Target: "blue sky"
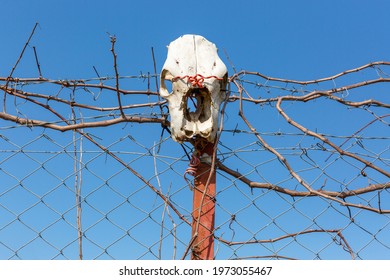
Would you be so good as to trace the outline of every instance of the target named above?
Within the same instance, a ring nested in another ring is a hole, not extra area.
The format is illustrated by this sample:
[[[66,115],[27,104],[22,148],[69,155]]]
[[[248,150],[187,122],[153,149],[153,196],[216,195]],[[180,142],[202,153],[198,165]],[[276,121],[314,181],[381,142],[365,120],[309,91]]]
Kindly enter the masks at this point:
[[[389,33],[387,11],[390,4],[386,1],[239,1],[170,1],[168,5],[160,1],[2,1],[7,12],[3,14],[4,24],[0,34],[3,40],[1,56],[2,66],[0,72],[3,76],[9,71],[35,22],[39,22],[40,26],[32,44],[36,45],[44,72],[58,78],[93,75],[91,64],[108,71],[111,61],[107,32],[118,37],[117,47],[120,60],[120,71],[127,72],[147,71],[151,69],[150,48],[154,47],[160,68],[165,57],[165,46],[171,41],[183,34],[200,34],[217,44],[220,49],[225,49],[238,69],[254,69],[273,75],[304,79],[328,75],[372,61],[388,59],[389,54],[387,50]],[[29,65],[24,64],[27,72]]]
[[[78,1],[74,0],[58,1],[38,0],[32,1],[2,0],[2,27],[0,31],[0,77],[8,76],[35,23],[39,25],[15,73],[14,77],[38,77],[32,46],[36,47],[43,76],[53,79],[95,78],[94,66],[101,76],[114,75],[109,35],[115,35],[117,39],[118,68],[121,75],[136,75],[153,71],[152,46],[155,53],[158,72],[164,63],[168,44],[183,34],[200,34],[215,43],[231,75],[233,70],[226,57],[225,51],[237,69],[257,71],[270,76],[300,80],[308,80],[325,77],[375,61],[390,61],[390,2],[385,0],[307,1],[214,1],[210,0],[186,1]],[[389,219],[355,212],[356,218],[361,218],[359,225],[348,226],[348,211],[320,200],[303,200],[299,198],[296,207],[291,199],[278,194],[244,191],[227,177],[220,176],[221,187],[231,190],[220,194],[219,224],[226,229],[225,238],[271,238],[318,225],[333,228],[332,216],[324,211],[342,213],[342,218],[335,223],[353,236],[354,249],[361,252],[361,258],[390,258],[388,249],[378,256],[370,234],[363,231],[353,235],[354,226],[364,228],[373,219],[378,219],[378,225],[372,233],[389,232]],[[163,204],[155,198],[142,203],[144,186],[139,193],[128,190],[123,182],[136,181],[120,165],[96,152],[96,148],[85,143],[86,155],[85,181],[92,184],[84,188],[88,202],[84,209],[86,237],[86,258],[130,258],[121,248],[127,243],[117,242],[108,257],[100,247],[109,244],[124,234],[106,220],[95,224],[102,212],[108,213],[130,195],[134,200],[130,206],[123,204],[133,210],[143,207],[163,211]],[[36,219],[30,226],[38,231],[43,229],[52,232],[45,237],[58,247],[64,246],[65,257],[77,258],[75,238],[65,234],[67,225],[60,221],[48,230],[46,226],[58,218],[58,212],[67,213],[66,220],[74,226],[73,194],[65,189],[53,174],[64,180],[66,186],[72,186],[73,155],[54,153],[50,155],[31,156],[19,155],[28,167],[25,172],[16,168],[21,162],[16,155],[7,161],[7,172],[19,178],[26,176],[24,183],[43,196],[53,185],[57,186],[53,196],[49,196],[45,204],[23,220]],[[275,183],[286,184],[286,171],[272,173],[279,164],[275,158],[264,153],[254,139],[241,134],[220,139],[223,143],[239,152],[238,158],[231,155],[227,148],[221,148],[230,167],[239,168],[252,179],[259,178]],[[365,113],[337,112],[337,105],[325,102],[312,107],[299,104],[293,116],[313,129],[324,128],[325,132],[350,135],[373,118]],[[340,255],[338,249],[333,247],[331,238],[323,243],[315,239],[305,240],[306,236],[298,242],[284,241],[275,245],[239,248],[234,253],[221,245],[219,258],[234,258],[240,254],[247,255],[278,253],[293,256],[299,250],[298,258],[316,258],[318,251],[321,258],[349,258],[348,254]],[[188,162],[179,163],[177,159],[186,158],[180,147],[168,138],[163,141],[160,162],[162,170],[169,170],[161,177],[164,193],[173,192],[173,199],[179,206],[190,204],[190,193],[182,178],[178,179],[180,190],[170,190],[170,177],[163,177],[169,171],[176,177],[184,171]],[[129,131],[144,147],[136,146],[130,137],[112,146],[127,161],[134,160],[146,178],[153,177],[153,171],[144,167],[152,162],[142,158],[160,137],[161,129],[150,129],[147,134],[138,126],[128,125]],[[259,108],[247,106],[253,121],[260,120],[257,128],[267,132],[293,132],[274,110],[262,110],[259,119],[256,114]],[[20,234],[15,250],[27,242],[31,252],[20,251],[23,258],[42,258],[39,254],[40,246],[47,245],[28,241],[34,240],[36,233],[22,234],[27,226],[14,224],[13,230],[0,230],[0,240],[11,240],[12,234]],[[30,149],[38,149],[42,142],[51,150],[72,150],[72,134],[47,132],[54,140],[41,139],[33,142]],[[347,181],[362,183],[364,178],[359,178],[352,164],[346,167],[339,162],[327,169],[341,186]],[[2,130],[12,143],[24,144],[23,139],[38,139],[41,131]],[[276,138],[269,135],[270,142],[283,147],[310,146],[310,138]],[[108,133],[103,129],[93,130],[105,145],[114,143],[118,137],[125,135],[122,126]],[[159,229],[150,219],[146,230],[136,226],[131,236],[153,240]],[[227,116],[226,130],[243,124],[237,118],[237,104],[232,104]],[[178,220],[181,240],[176,258],[181,258],[189,230]],[[46,161],[51,173],[39,189],[39,176],[48,176],[43,170],[33,172],[38,177],[27,175]],[[37,201],[30,194],[24,197],[19,208],[6,204],[17,213]],[[126,229],[123,218],[127,213],[113,211],[111,220]],[[155,258],[140,247],[132,252],[131,258]],[[165,248],[169,248],[162,258],[172,258],[171,241],[167,232]],[[386,134],[379,125],[367,131],[367,135]],[[43,258],[58,256],[57,250],[49,246]],[[0,247],[0,259],[12,256],[11,250]],[[320,184],[320,175],[314,173],[307,176],[307,180]],[[229,216],[236,212],[239,224],[229,225]],[[143,84],[130,82],[123,87],[145,89]],[[255,226],[250,217],[257,212],[261,226]],[[2,149],[11,150],[16,147],[4,140]],[[307,168],[305,164],[294,157],[297,168]],[[11,220],[15,218],[8,210],[2,214]],[[65,167],[56,171],[56,160]],[[342,168],[353,172],[343,177]],[[262,202],[262,208],[252,203],[257,199]],[[12,184],[14,180],[7,175],[3,179]],[[133,214],[143,220],[142,210]],[[390,247],[388,236],[381,240]],[[156,210],[154,219],[158,222],[160,213]],[[0,120],[0,126],[8,126],[8,122]],[[273,209],[273,201],[278,201],[278,207]],[[122,195],[112,196],[114,189]],[[159,184],[157,178],[152,178],[153,184]],[[34,213],[45,218],[34,219]],[[49,205],[51,215],[44,212]],[[270,160],[270,165],[258,163]],[[171,171],[170,166],[177,166],[177,170]],[[62,204],[66,197],[71,202]],[[135,154],[126,154],[128,148]],[[16,192],[11,199],[18,200]],[[383,203],[389,205],[389,200],[383,199]],[[0,202],[5,203],[5,195]],[[252,173],[254,166],[259,168]]]

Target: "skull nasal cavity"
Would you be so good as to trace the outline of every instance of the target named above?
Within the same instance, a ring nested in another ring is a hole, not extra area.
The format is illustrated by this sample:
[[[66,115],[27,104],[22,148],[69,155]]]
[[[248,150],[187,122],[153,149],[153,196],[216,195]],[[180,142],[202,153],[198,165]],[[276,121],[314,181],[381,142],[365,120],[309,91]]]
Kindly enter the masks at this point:
[[[185,96],[185,116],[187,120],[194,121],[198,121],[202,123],[208,120],[211,116],[211,99],[209,91],[205,88],[200,89],[198,88],[191,88]]]

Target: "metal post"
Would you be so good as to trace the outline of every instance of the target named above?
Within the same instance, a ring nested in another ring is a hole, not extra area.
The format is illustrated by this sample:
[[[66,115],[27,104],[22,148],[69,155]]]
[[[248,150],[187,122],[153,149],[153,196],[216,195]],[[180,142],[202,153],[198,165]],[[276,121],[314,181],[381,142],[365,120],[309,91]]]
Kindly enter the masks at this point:
[[[201,157],[201,161],[198,166],[195,174],[193,196],[193,210],[192,214],[193,218],[192,225],[192,248],[191,260],[210,260],[214,259],[214,229],[215,213],[216,177],[215,169],[211,174],[211,166],[210,162],[202,161],[202,158],[212,159],[214,152],[214,143],[207,143],[205,147],[201,150],[197,150]]]

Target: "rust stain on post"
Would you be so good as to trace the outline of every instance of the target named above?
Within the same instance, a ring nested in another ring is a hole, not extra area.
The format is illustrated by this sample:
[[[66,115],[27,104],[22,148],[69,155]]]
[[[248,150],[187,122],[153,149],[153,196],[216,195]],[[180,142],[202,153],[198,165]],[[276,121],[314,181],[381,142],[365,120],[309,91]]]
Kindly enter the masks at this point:
[[[214,231],[215,211],[216,177],[215,169],[210,175],[211,169],[211,164],[201,161],[197,169],[194,182],[193,199],[193,209],[192,234],[193,238],[191,260],[210,260],[214,259]],[[214,143],[208,143],[204,149],[200,151],[200,155],[207,154],[211,160],[214,150]]]

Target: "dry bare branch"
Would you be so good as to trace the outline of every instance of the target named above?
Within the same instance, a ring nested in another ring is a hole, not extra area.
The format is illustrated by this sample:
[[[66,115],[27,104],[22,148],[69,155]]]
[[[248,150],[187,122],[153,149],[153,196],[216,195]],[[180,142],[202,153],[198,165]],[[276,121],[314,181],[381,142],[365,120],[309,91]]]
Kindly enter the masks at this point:
[[[310,234],[315,233],[337,233],[341,230],[339,229],[330,230],[318,229],[310,229],[304,231],[288,234],[274,238],[270,239],[255,240],[243,241],[234,242],[232,241],[228,241],[224,239],[216,237],[219,241],[226,244],[230,246],[240,245],[247,244],[271,243],[272,243],[288,238],[294,238],[300,235]]]
[[[349,101],[339,97],[335,96],[335,94],[349,90],[373,84],[386,82],[390,82],[390,78],[378,78],[378,79],[366,81],[350,85],[332,89],[325,91],[314,91],[302,96],[286,95],[282,97],[284,101],[296,101],[307,102],[322,97],[326,97],[337,101],[345,105],[353,107],[359,107],[371,105],[386,108],[390,108],[390,104],[384,103],[373,99],[365,100],[359,102],[355,102]],[[234,101],[238,100],[250,102],[257,104],[265,104],[278,102],[279,97],[258,99],[251,98],[234,95],[229,98],[230,101]],[[243,88],[240,90],[244,90]]]
[[[47,83],[61,86],[65,88],[95,88],[103,90],[113,91],[113,92],[117,93],[117,88],[99,83],[100,84],[86,83],[92,79],[65,80],[56,80],[45,78],[30,78],[0,77],[0,81],[8,81],[17,84],[43,84]],[[147,90],[146,91],[142,90],[129,90],[119,89],[119,93],[126,95],[154,95],[158,96],[158,92],[154,92]],[[2,90],[9,90],[9,86],[2,86]],[[108,77],[106,78],[101,78],[101,80],[107,79],[113,79]],[[138,76],[132,76],[128,78],[134,78]],[[125,78],[127,77],[118,77],[121,78]]]
[[[306,134],[314,137],[317,138],[331,147],[335,150],[341,155],[350,157],[362,163],[366,166],[371,168],[377,171],[390,178],[390,173],[382,169],[370,162],[360,157],[353,153],[343,150],[324,136],[317,133],[308,129],[302,125],[298,123],[288,116],[285,112],[281,107],[281,103],[285,99],[282,97],[278,99],[276,106],[276,107],[280,114],[285,118],[287,122],[300,130]]]
[[[242,71],[236,73],[229,78],[230,81],[235,81],[233,80],[239,79],[240,76],[245,75],[249,75],[258,76],[266,80],[279,82],[297,84],[301,85],[305,85],[316,84],[328,81],[331,81],[341,77],[349,74],[358,72],[368,68],[371,68],[377,66],[390,66],[390,62],[384,61],[377,61],[379,62],[374,62],[366,64],[362,66],[344,71],[335,75],[319,79],[304,81],[294,80],[288,79],[278,78],[267,76],[261,73],[253,71],[242,70]]]
[[[6,88],[0,85],[0,90],[6,91],[9,94],[14,95],[16,94],[21,96],[37,98],[47,100],[47,102],[51,101],[56,102],[74,107],[84,108],[85,109],[103,112],[109,112],[121,110],[119,106],[115,107],[100,107],[84,104],[79,103],[54,96],[50,95],[43,94],[24,91],[12,88]],[[122,105],[122,110],[140,108],[144,107],[148,107],[161,106],[167,103],[166,99],[162,101],[136,104]],[[148,94],[150,92],[144,92],[144,94]]]
[[[292,197],[314,197],[318,195],[314,192],[306,191],[298,191],[285,188],[272,184],[268,183],[256,182],[252,181],[237,171],[231,169],[220,162],[217,162],[218,169],[224,172],[241,181],[247,185],[251,188],[256,189],[264,189],[271,190],[288,195]],[[322,188],[315,191],[323,194],[332,197],[342,198],[342,199],[363,194],[386,189],[390,188],[390,182],[386,182],[382,184],[373,184],[363,187],[352,190],[338,192],[336,191],[327,191]]]
[[[100,121],[92,122],[84,122],[75,124],[61,125],[54,124],[53,122],[49,122],[38,120],[22,118],[12,115],[5,113],[0,112],[0,118],[6,120],[11,121],[15,123],[29,127],[44,127],[63,132],[71,130],[81,129],[88,128],[105,127],[110,126],[116,124],[128,122],[143,123],[159,123],[163,125],[168,125],[168,122],[163,118],[148,118],[144,117],[128,116],[120,117],[109,120]]]
[[[253,134],[259,141],[264,148],[276,156],[277,158],[283,165],[297,182],[305,188],[307,189],[310,194],[322,197],[337,202],[342,205],[348,207],[354,207],[382,214],[385,213],[390,213],[390,209],[385,211],[379,208],[375,208],[368,206],[346,202],[338,198],[313,189],[292,167],[285,157],[281,154],[273,147],[266,142],[252,125],[246,117],[244,113],[242,96],[243,88],[235,79],[233,82],[236,86],[238,90],[240,98],[239,101],[239,115]],[[295,122],[288,117],[280,107],[281,100],[287,100],[291,97],[287,96],[288,97],[279,97],[277,103],[277,109],[287,121],[289,123],[295,126],[306,134],[319,138],[334,149],[341,155],[347,155],[359,161],[385,175],[390,178],[390,176],[387,172],[352,153],[342,150],[323,136],[311,131]]]

